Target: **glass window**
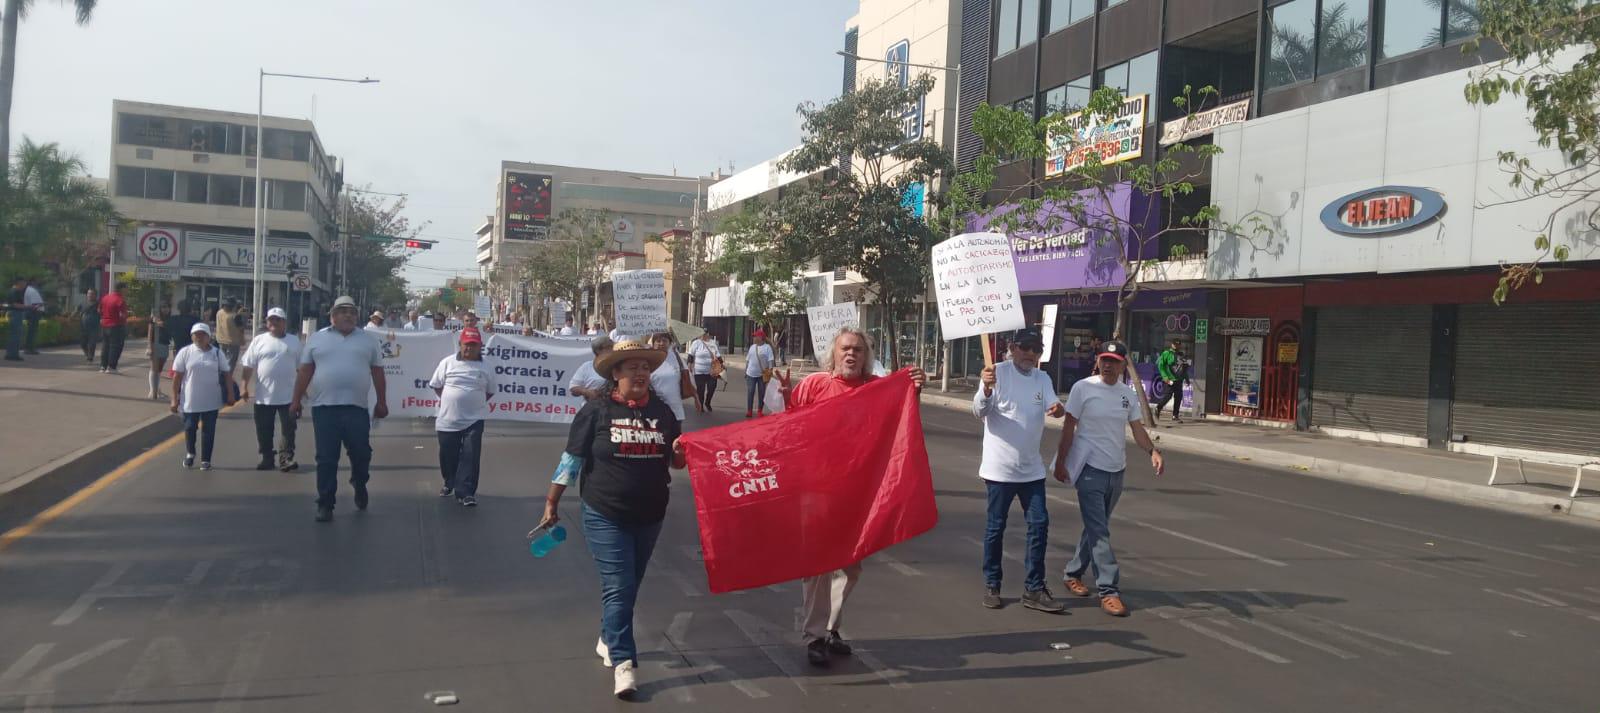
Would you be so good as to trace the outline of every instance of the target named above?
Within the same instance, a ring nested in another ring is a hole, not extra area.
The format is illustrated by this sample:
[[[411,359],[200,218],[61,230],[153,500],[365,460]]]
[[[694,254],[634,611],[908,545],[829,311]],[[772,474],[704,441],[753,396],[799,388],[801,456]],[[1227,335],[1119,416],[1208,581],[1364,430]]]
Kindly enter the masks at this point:
[[[135,167],[117,166],[116,195],[125,197],[142,198],[144,194],[144,169]]]
[[[268,208],[275,210],[306,211],[306,184],[296,181],[270,181]]]
[[[1042,115],[1048,115],[1060,112],[1065,108],[1066,86],[1062,85],[1050,89],[1043,93],[1040,100],[1040,110]]]
[[[1398,56],[1439,44],[1442,20],[1440,0],[1384,0],[1381,52],[1385,58]]]
[[[208,202],[213,205],[236,206],[240,205],[241,191],[241,176],[211,175],[210,180]]]
[[[1011,109],[1023,114],[1031,119],[1035,118],[1035,105],[1033,97],[1026,97],[1017,101],[1012,104]]]
[[[1005,55],[1018,47],[1016,30],[1021,0],[1000,0],[999,5],[998,21],[996,27],[996,56]]]
[[[1090,76],[1086,75],[1075,80],[1069,81],[1066,86],[1065,105],[1068,111],[1077,111],[1086,106],[1092,94],[1092,87]]]
[[[1478,0],[1450,0],[1446,21],[1446,27],[1445,42],[1453,42],[1469,38],[1478,35],[1481,30],[1481,22],[1482,18]]]
[[[1126,94],[1128,87],[1128,63],[1124,62],[1098,71],[1096,77],[1096,85],[1115,88]]]
[[[254,208],[256,206],[255,197],[255,189],[256,185],[253,178],[248,178],[242,182],[241,201],[240,205],[244,207]]]
[[[1122,4],[1128,0],[1105,0],[1105,7],[1110,8]]]
[[[1268,22],[1270,37],[1264,83],[1268,87],[1284,86],[1311,79],[1314,72],[1314,48],[1316,0],[1293,0],[1269,10]]]
[[[175,191],[176,199],[183,202],[203,204],[207,202],[207,190],[208,178],[206,174],[187,172],[178,172],[176,178],[176,186]]]
[[[1155,122],[1157,112],[1154,110],[1158,100],[1158,53],[1153,51],[1130,60],[1128,64],[1128,78],[1125,92],[1127,96],[1147,95],[1146,117],[1148,125]]]
[[[1368,5],[1366,0],[1324,0],[1318,37],[1317,75],[1324,75],[1351,68],[1365,65],[1368,53]]]
[[[155,169],[146,169],[145,176],[144,196],[149,199],[164,200],[173,200],[174,192],[175,172],[171,170]]]
[[[1040,0],[1021,0],[1019,40],[1018,47],[1026,46],[1038,40],[1041,16],[1040,11]]]
[[[1054,32],[1077,22],[1090,18],[1094,12],[1094,0],[1050,0],[1048,7],[1049,17],[1048,32]]]

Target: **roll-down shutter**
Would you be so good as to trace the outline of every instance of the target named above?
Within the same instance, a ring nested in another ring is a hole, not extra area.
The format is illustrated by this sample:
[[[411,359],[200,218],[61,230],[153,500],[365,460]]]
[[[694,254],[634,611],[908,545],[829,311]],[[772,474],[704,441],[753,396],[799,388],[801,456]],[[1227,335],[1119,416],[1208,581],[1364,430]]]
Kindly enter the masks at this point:
[[[1463,306],[1459,314],[1451,425],[1452,436],[1464,437],[1471,443],[1580,454],[1600,452],[1600,303],[1575,302]]]
[[[1427,435],[1427,396],[1432,307],[1428,305],[1327,307],[1316,312],[1313,370],[1312,423],[1316,426],[1421,437]]]

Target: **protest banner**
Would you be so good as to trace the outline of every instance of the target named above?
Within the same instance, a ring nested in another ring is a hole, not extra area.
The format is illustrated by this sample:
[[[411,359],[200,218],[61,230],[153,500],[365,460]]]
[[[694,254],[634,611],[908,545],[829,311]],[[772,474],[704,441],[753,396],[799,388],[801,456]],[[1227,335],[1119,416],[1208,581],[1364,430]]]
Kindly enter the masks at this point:
[[[431,417],[436,415],[439,398],[427,384],[439,362],[445,357],[456,352],[459,333],[451,331],[430,331],[376,330],[368,332],[381,341],[382,365],[386,383],[386,397],[391,417]],[[369,405],[376,402],[375,388],[369,395]]]
[[[1004,234],[980,232],[958,235],[932,247],[932,269],[944,340],[951,340],[982,335],[986,364],[992,358],[987,340],[988,333],[1017,330],[1026,326],[1010,242]]]
[[[822,574],[858,562],[876,552],[933,529],[938,517],[920,417],[918,394],[907,371],[873,381],[842,396],[765,418],[682,435],[695,499],[709,590],[719,594]]]
[[[660,270],[632,270],[613,273],[616,329],[619,333],[641,338],[668,330],[664,273]]]
[[[860,328],[860,316],[859,306],[854,303],[842,303],[838,304],[807,308],[808,322],[815,355],[819,363],[827,356],[833,338],[840,329],[847,327]]]
[[[489,336],[483,351],[483,360],[495,373],[499,389],[490,403],[490,419],[565,423],[571,421],[583,404],[582,399],[566,392],[572,373],[583,363],[594,358],[587,340],[524,337],[497,333]],[[397,330],[370,332],[381,341],[390,417],[434,417],[441,399],[428,385],[440,361],[457,351],[458,332],[407,332]],[[375,403],[375,394],[369,394],[369,403]]]

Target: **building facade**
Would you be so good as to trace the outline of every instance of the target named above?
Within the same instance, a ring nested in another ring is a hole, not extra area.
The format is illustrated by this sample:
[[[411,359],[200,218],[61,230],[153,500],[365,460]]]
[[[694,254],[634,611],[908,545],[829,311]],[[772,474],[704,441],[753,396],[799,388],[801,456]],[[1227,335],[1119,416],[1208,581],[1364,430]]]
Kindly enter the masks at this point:
[[[114,263],[117,272],[163,281],[167,298],[186,299],[197,312],[214,308],[227,299],[251,302],[254,268],[256,115],[118,100],[113,102],[109,193],[118,212],[138,226],[119,238]],[[342,187],[342,166],[324,148],[312,122],[280,117],[263,117],[262,173],[265,181],[265,304],[257,307],[283,306],[296,315],[318,313],[322,305],[331,303],[336,276],[338,232],[336,214]]]

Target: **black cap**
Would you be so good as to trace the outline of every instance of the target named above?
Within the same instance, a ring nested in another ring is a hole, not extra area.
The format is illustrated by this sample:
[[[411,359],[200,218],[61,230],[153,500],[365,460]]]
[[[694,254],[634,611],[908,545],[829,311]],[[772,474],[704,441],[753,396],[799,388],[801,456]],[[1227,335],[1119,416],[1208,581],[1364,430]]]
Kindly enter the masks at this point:
[[[1037,329],[1029,328],[1024,328],[1015,332],[1012,337],[1012,342],[1020,347],[1033,350],[1042,350],[1043,346],[1043,339],[1040,333]]]
[[[1104,342],[1101,346],[1100,351],[1097,357],[1111,357],[1123,361],[1128,361],[1129,350],[1126,345],[1119,341],[1113,340]]]

